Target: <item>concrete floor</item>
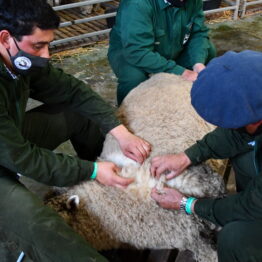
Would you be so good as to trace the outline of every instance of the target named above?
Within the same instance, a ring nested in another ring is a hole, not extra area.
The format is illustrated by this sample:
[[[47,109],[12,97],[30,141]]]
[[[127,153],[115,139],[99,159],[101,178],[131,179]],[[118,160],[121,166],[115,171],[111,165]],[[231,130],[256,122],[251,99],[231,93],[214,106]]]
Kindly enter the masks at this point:
[[[106,42],[103,44],[99,44],[91,48],[83,48],[76,53],[67,56],[55,55],[52,62],[59,67],[63,68],[67,72],[72,74],[81,79],[87,83],[113,105],[115,105],[115,99],[116,79],[109,66],[106,56],[108,46]],[[216,46],[218,51],[218,56],[229,50],[238,51],[248,49],[262,51],[262,15],[259,14],[235,21],[229,21],[217,24],[209,24],[210,30],[211,28],[210,37]],[[0,231],[0,262],[14,262],[18,257],[20,251],[16,249],[15,244],[6,240]],[[37,184],[27,179],[24,179],[24,183],[33,191],[37,193],[41,198],[48,188],[40,184]],[[71,145],[67,143],[59,147],[58,151],[62,151],[67,153],[74,154]],[[35,102],[31,102],[30,106],[35,105]],[[232,178],[230,183],[233,186]]]

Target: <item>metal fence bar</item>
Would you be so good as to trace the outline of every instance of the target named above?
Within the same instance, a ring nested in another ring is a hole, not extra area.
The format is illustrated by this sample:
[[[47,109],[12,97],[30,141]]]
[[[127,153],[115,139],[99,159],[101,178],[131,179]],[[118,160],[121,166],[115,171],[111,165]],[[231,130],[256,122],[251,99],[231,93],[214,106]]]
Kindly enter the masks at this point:
[[[53,45],[61,44],[76,40],[80,40],[85,38],[95,36],[104,34],[109,33],[111,29],[104,29],[106,30],[102,30],[89,33],[83,34],[76,36],[66,38],[53,41],[50,44],[50,46],[55,46]]]
[[[234,20],[238,20],[237,19],[239,15],[240,1],[241,0],[237,0],[236,3],[236,9],[234,15]]]
[[[103,19],[115,16],[117,12],[113,12],[111,13],[107,13],[107,14],[90,17],[87,18],[64,22],[60,24],[60,27],[70,26],[70,25],[83,23],[96,20]],[[81,3],[68,4],[55,7],[52,8],[55,10],[61,10],[68,9],[73,7],[87,5],[86,3],[88,2],[89,6],[91,4],[113,1],[111,0],[90,0],[92,1],[84,1]],[[231,5],[232,6],[220,8],[204,11],[204,14],[210,14],[218,12],[221,12],[229,10],[234,10],[235,8],[235,13],[238,13],[239,5],[240,0],[236,0],[236,4],[234,6],[232,1],[228,0],[223,0],[227,3]],[[262,0],[258,0],[251,3],[251,2],[245,5],[257,4],[255,3],[261,3],[262,1]],[[238,19],[236,18],[234,14],[234,19]]]
[[[262,0],[252,1],[248,2],[245,0],[243,2],[243,4],[240,17],[243,18],[246,14],[246,10],[247,6],[255,5],[257,4],[261,4],[262,2]]]
[[[236,0],[235,3],[230,0],[223,0],[224,2],[230,5],[235,7],[234,16],[233,14],[233,19],[236,20],[238,19],[240,4],[241,3],[240,0]]]
[[[78,3],[74,3],[62,5],[56,6],[52,8],[56,11],[59,11],[67,9],[71,9],[72,8],[84,6],[96,4],[104,2],[109,2],[113,0],[89,0],[87,1],[83,1]]]
[[[62,39],[56,40],[51,43],[51,47],[52,46],[65,43],[76,40],[79,40],[90,37],[104,34],[109,33],[111,29],[106,29],[104,30],[96,31],[71,37],[69,37]],[[71,21],[67,21],[60,24],[60,27],[64,27],[88,22],[97,20],[104,19],[116,16],[116,12],[112,12],[110,13],[84,18]],[[234,14],[233,18],[234,20],[238,18],[238,14],[239,10],[240,0],[233,1],[231,0],[223,0],[230,6],[204,11],[204,15],[230,10],[234,10]],[[83,6],[113,1],[111,0],[89,0],[87,1],[82,1],[82,2],[63,5],[53,7],[54,10],[57,11]],[[257,0],[253,2],[252,3],[253,4],[262,3],[262,0]],[[245,5],[252,5],[249,3]]]
[[[235,1],[227,0],[223,0],[223,2],[231,6],[235,6]]]
[[[222,7],[215,9],[204,11],[204,14],[210,14],[220,12],[231,10],[235,10],[234,11],[233,19],[236,20],[238,18],[238,14],[239,10],[240,0],[236,0],[235,3],[230,0],[225,0],[223,1],[231,6],[226,7]],[[260,1],[262,0],[258,0]]]
[[[262,2],[262,0],[257,0],[259,1],[246,2],[246,6],[254,5],[258,4],[261,4]]]
[[[228,7],[218,8],[216,9],[204,11],[204,14],[210,14],[214,13],[219,12],[230,10],[234,10],[235,9],[236,11],[237,6],[230,6]],[[237,0],[238,2],[240,1],[238,0]]]
[[[58,27],[63,27],[70,26],[75,24],[79,24],[92,21],[96,20],[105,19],[111,17],[116,16],[116,12],[112,12],[114,13],[109,13],[101,15],[85,18],[81,19],[77,19],[72,21],[68,21],[66,22],[60,23],[60,26]]]
[[[210,10],[204,11],[204,14],[210,14],[218,12],[226,11],[231,10],[233,10],[237,7],[233,6],[229,6],[231,7],[226,7],[214,9]]]

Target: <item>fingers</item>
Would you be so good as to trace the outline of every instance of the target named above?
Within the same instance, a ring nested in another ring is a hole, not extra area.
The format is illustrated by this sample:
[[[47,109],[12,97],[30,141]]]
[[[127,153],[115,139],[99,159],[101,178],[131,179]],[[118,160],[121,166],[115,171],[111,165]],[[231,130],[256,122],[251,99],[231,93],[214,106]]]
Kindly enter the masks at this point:
[[[120,168],[116,165],[112,163],[113,165],[112,169],[113,173],[112,174],[111,185],[114,186],[118,187],[119,188],[126,188],[130,183],[134,182],[134,179],[132,178],[125,178],[118,175],[121,171],[121,168]]]
[[[144,140],[143,139],[142,146],[147,155],[149,155],[149,154],[151,151],[151,144],[148,142]]]
[[[142,164],[144,160],[145,159],[143,155],[140,151],[140,150],[136,148],[132,148],[132,151],[127,151],[125,155],[130,158],[139,163]]]
[[[126,151],[126,156],[132,159],[141,164],[142,164],[149,155],[151,150],[151,145],[147,142],[146,141],[141,139],[141,140],[137,145],[132,147],[130,150]]]
[[[118,166],[112,163],[113,165],[113,171],[117,174],[119,174],[121,172],[121,168]]]
[[[143,161],[149,156],[151,149],[151,145],[146,141],[142,139],[141,138],[137,146],[136,145],[136,149],[139,151],[141,158],[142,156],[142,161]]]
[[[190,70],[188,70],[187,69],[183,72],[182,77],[183,79],[189,81],[193,82],[194,81],[197,79],[198,73]]]
[[[118,175],[122,169],[118,167],[118,166],[111,162],[99,162],[98,167],[97,175],[96,180],[100,183],[107,186],[114,186],[120,188],[126,188],[130,183],[134,182],[134,179],[132,178],[125,178]]]
[[[151,165],[150,169],[152,176],[153,176],[157,178],[161,178],[160,177],[163,172],[167,170],[167,167],[163,157],[156,157],[151,160]]]
[[[166,175],[166,179],[169,180],[175,177],[176,175],[177,177],[177,172],[176,171],[172,171]]]
[[[166,170],[166,169],[165,165],[161,163],[155,170],[155,176],[158,180],[160,178],[161,174],[165,172]]]
[[[196,63],[193,67],[193,71],[197,73],[199,73],[203,70],[204,70],[206,66],[204,64],[200,63]]]
[[[168,195],[165,193],[167,192],[166,189],[168,188],[164,188],[164,193],[159,193],[157,189],[155,188],[153,188],[151,192],[151,198],[155,200],[158,204],[160,206],[164,208],[168,208],[167,202],[168,200]]]
[[[159,157],[155,157],[151,159],[151,164],[150,169],[151,175],[155,177],[156,175],[156,171],[158,164],[157,165]]]
[[[117,165],[113,164],[112,172],[113,170],[112,176],[112,180],[111,185],[114,186],[118,187],[119,188],[125,188],[130,184],[135,181],[134,180],[133,178],[125,178],[118,175],[121,171],[121,167],[120,169]]]
[[[117,175],[116,175],[114,183],[114,186],[120,188],[124,189],[125,188],[130,184],[134,182],[134,179],[132,178],[124,178]]]
[[[148,142],[144,141],[142,141],[141,146],[140,144],[137,148],[141,154],[143,158],[143,161],[148,157],[151,151],[151,146]]]
[[[160,201],[161,195],[162,194],[159,194],[158,190],[155,188],[153,188],[151,192],[151,198],[158,202]]]
[[[183,198],[183,195],[179,192],[176,190],[171,188],[165,187],[164,189],[163,187],[164,193],[158,193],[156,189],[152,189],[151,194],[151,196],[161,207],[169,209],[174,209],[179,210],[180,208],[181,199]]]
[[[155,171],[155,167],[151,164],[150,168],[150,172],[153,177],[155,177],[156,176]]]

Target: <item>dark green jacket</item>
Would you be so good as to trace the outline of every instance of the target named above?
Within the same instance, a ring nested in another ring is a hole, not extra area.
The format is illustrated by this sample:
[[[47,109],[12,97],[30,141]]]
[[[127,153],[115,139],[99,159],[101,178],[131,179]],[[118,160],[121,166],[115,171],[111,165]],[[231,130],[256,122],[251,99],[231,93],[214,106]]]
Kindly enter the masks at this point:
[[[206,199],[198,200],[195,206],[195,212],[202,217],[207,219],[217,224],[222,225],[237,220],[249,220],[262,219],[262,139],[262,135],[253,136],[243,132],[238,132],[237,130],[218,128],[208,134],[201,140],[185,151],[185,152],[194,164],[204,161],[210,158],[221,159],[238,157],[238,155],[253,151],[254,156],[252,162],[247,164],[255,166],[256,174],[250,174],[249,177],[254,177],[245,189],[245,190],[237,194],[220,199]]]
[[[28,97],[31,97],[44,103],[49,104],[66,103],[74,110],[98,123],[103,131],[105,133],[120,124],[116,118],[112,107],[107,104],[94,92],[82,82],[58,69],[56,69],[51,65],[40,73],[34,77],[28,77],[19,76],[15,79],[8,71],[0,59],[0,167],[7,169],[15,173],[19,173],[25,176],[35,179],[40,182],[51,185],[64,186],[73,185],[83,180],[87,180],[93,171],[93,163],[88,161],[84,161],[77,158],[61,154],[56,154],[49,150],[38,147],[23,137],[21,133]]]
[[[204,17],[202,9],[202,0],[188,0],[184,8],[172,8],[162,0],[121,0],[116,19],[116,23],[110,34],[110,42],[109,55],[115,52],[121,52],[128,63],[139,68],[148,73],[166,72],[178,74],[182,74],[185,68],[176,64],[175,60],[179,55],[183,56],[183,60],[187,61],[187,67],[190,68],[196,63],[205,63],[208,56],[208,49],[209,45],[208,34],[208,30],[204,23]]]

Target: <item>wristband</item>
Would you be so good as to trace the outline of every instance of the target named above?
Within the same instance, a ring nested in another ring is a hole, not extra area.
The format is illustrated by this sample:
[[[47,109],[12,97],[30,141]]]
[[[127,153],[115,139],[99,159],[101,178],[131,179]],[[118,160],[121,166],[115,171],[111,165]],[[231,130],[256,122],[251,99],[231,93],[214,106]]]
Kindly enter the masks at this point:
[[[90,177],[91,180],[94,180],[95,179],[97,175],[98,165],[95,161],[94,163],[94,167],[92,175]]]
[[[191,209],[193,202],[197,199],[193,197],[189,197],[186,202],[185,209],[186,214],[190,214],[188,215],[192,214],[192,210]]]

